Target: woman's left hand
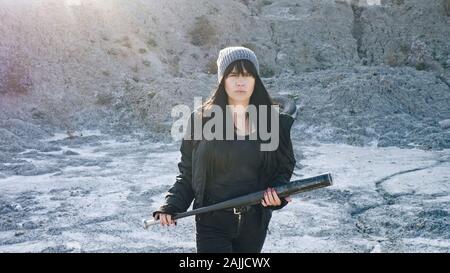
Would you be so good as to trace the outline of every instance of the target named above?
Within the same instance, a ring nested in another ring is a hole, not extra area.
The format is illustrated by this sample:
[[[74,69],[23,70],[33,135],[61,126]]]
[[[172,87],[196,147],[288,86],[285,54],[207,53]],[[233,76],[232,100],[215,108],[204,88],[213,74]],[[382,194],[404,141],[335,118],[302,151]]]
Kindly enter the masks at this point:
[[[275,189],[269,187],[264,193],[264,198],[261,202],[261,203],[264,207],[271,206],[277,206],[281,205],[281,201],[276,192]],[[284,198],[286,201],[290,202],[293,200],[288,196]]]

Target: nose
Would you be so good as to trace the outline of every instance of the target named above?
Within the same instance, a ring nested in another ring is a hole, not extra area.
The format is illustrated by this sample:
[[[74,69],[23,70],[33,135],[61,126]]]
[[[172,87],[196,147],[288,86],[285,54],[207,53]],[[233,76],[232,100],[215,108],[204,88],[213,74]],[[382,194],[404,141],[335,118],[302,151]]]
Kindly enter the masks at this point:
[[[238,77],[236,81],[236,86],[244,86],[246,81],[245,80],[243,77]]]

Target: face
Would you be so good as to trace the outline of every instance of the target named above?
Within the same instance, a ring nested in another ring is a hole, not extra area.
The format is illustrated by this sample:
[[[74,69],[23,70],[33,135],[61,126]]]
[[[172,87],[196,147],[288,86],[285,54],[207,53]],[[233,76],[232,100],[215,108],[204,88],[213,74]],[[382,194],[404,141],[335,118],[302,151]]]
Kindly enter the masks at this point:
[[[228,103],[231,105],[248,105],[255,86],[255,78],[251,74],[244,70],[244,74],[238,75],[235,68],[227,77],[225,80],[225,90],[228,96]]]

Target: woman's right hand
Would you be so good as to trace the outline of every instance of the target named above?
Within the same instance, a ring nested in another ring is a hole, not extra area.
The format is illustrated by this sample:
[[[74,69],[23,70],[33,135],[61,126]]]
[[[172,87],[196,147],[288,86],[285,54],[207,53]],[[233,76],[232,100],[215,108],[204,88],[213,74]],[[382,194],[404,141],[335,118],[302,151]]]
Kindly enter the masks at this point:
[[[154,218],[157,220],[159,219],[162,226],[168,225],[167,226],[173,225],[172,224],[176,226],[176,220],[172,220],[172,215],[163,213],[156,213]]]

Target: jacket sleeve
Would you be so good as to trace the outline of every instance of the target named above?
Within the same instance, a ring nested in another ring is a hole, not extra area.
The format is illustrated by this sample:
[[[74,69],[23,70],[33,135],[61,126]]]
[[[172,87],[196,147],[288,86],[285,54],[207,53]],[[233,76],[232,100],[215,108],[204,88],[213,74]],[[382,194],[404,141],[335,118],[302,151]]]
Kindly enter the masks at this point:
[[[159,212],[170,214],[180,213],[186,211],[189,207],[194,198],[194,193],[191,182],[192,178],[192,160],[193,138],[188,139],[187,140],[185,136],[182,141],[180,149],[181,155],[181,159],[178,165],[179,173],[176,177],[176,181],[172,187],[168,191],[165,197],[165,202],[158,210],[153,212],[153,217],[155,217],[155,214]],[[188,124],[191,124],[193,121],[192,114]],[[188,127],[188,133],[191,129]]]
[[[270,181],[269,186],[274,187],[289,183],[294,170],[296,164],[296,160],[294,155],[290,132],[292,125],[295,120],[289,116],[280,114],[280,132],[279,147],[277,153],[278,167],[273,179]],[[269,207],[273,210],[278,210],[282,208],[289,203],[283,198],[281,198],[281,205],[277,206],[273,206]]]

